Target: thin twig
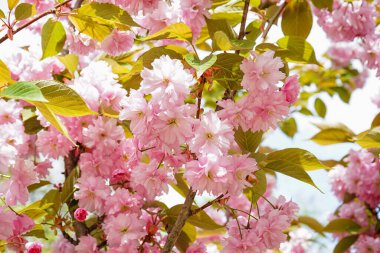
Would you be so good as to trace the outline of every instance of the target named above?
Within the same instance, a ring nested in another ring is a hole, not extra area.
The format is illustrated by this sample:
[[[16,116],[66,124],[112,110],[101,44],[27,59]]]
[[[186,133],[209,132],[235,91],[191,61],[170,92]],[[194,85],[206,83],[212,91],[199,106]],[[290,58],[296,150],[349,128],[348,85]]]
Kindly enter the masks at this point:
[[[224,196],[224,194],[219,195],[217,198],[213,199],[215,200],[210,201],[203,205],[199,208],[192,211],[190,216],[196,215],[199,212],[203,210],[217,202],[221,200]]]
[[[268,24],[265,30],[264,30],[262,38],[264,42],[270,29],[276,20],[285,8],[287,4],[287,1],[285,1],[278,10],[275,15],[274,15],[268,20]]]
[[[245,34],[246,23],[249,9],[250,0],[245,0],[245,2],[243,12],[241,24],[239,33],[238,40],[242,40]]]
[[[26,23],[16,29],[17,30],[12,31],[12,33],[13,35],[19,32],[30,25],[42,18],[50,14],[52,14],[56,13],[57,9],[66,4],[72,1],[73,0],[67,0],[57,5],[52,9],[51,9],[38,15]],[[0,44],[8,39],[9,39],[8,34],[7,34],[0,38]]]
[[[174,225],[170,231],[169,235],[168,236],[162,252],[165,253],[171,253],[174,246],[183,227],[191,212],[192,203],[193,203],[196,193],[196,191],[194,191],[190,188],[185,200],[185,201],[180,212]]]

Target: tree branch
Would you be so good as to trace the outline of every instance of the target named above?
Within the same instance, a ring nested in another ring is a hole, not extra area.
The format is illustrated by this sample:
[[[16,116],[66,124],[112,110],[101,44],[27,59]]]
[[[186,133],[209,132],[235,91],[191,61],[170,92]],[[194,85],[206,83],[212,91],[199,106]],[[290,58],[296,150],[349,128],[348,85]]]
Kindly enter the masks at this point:
[[[264,30],[262,38],[263,38],[263,42],[265,40],[270,29],[279,16],[282,12],[286,6],[287,5],[287,1],[286,0],[278,10],[275,15],[274,15],[268,20],[268,24],[265,30]]]
[[[12,31],[12,35],[16,34],[17,33],[35,22],[44,17],[50,14],[52,14],[56,13],[57,9],[72,1],[73,0],[67,0],[57,5],[52,9],[38,15],[26,23],[16,29],[17,30]],[[8,33],[1,38],[0,39],[0,44],[5,41],[9,38]]]
[[[245,2],[243,12],[241,24],[239,33],[238,40],[242,40],[245,34],[246,23],[249,9],[249,6],[250,0],[245,0]]]
[[[191,216],[195,215],[201,211],[214,204],[215,203],[219,202],[224,196],[224,194],[219,195],[217,198],[216,198],[213,200],[208,202],[199,208],[192,211],[190,215]]]
[[[191,209],[196,193],[196,191],[194,191],[190,188],[185,200],[185,201],[180,212],[174,225],[170,231],[169,235],[168,236],[162,252],[165,253],[171,253],[173,248],[184,225],[191,213]]]

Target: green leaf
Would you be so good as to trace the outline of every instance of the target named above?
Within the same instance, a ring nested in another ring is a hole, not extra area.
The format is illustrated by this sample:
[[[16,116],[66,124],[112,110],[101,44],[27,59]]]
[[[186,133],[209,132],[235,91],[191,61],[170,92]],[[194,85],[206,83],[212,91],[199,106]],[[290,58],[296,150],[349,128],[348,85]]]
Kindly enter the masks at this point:
[[[73,74],[77,68],[78,67],[79,59],[77,55],[72,54],[68,54],[66,55],[57,57],[71,74]]]
[[[260,35],[262,33],[261,29],[262,23],[263,25],[262,20],[258,19],[253,21],[247,26],[246,31],[246,37],[247,39],[252,41],[256,41],[256,40]]]
[[[78,168],[74,168],[70,173],[66,179],[63,185],[61,193],[61,199],[62,203],[68,203],[72,200],[69,198],[71,198],[73,194],[75,189],[74,186],[79,176],[79,170]]]
[[[356,242],[359,237],[359,235],[350,235],[352,236],[348,236],[341,239],[335,247],[333,251],[333,253],[343,253],[347,252],[348,249]]]
[[[380,113],[378,113],[374,118],[372,121],[371,126],[371,128],[376,128],[374,127],[380,126]]]
[[[250,130],[244,132],[240,126],[235,132],[234,135],[236,143],[238,144],[244,154],[249,153],[255,153],[262,140],[263,132],[261,131],[253,132]]]
[[[3,11],[0,9],[0,18],[6,18],[6,17]]]
[[[251,7],[255,7],[258,8],[260,6],[261,0],[250,0],[250,5]]]
[[[322,224],[321,224],[315,219],[309,216],[299,216],[298,218],[298,222],[299,222],[306,225],[313,230],[323,236],[325,236],[323,230],[324,232],[324,228]]]
[[[289,148],[281,150],[275,151],[271,153],[266,157],[265,161],[269,162],[276,161],[285,161],[292,164],[293,166],[297,166],[301,168],[306,171],[311,171],[321,169],[325,169],[329,170],[330,168],[324,165],[311,153],[309,151],[297,148]]]
[[[322,9],[326,8],[330,10],[331,11],[332,11],[333,5],[333,0],[311,0],[311,1],[315,7],[320,8],[318,9]]]
[[[38,183],[36,183],[28,186],[28,191],[31,192],[32,192],[44,186],[52,184],[49,182],[51,181],[43,180],[42,180]]]
[[[227,37],[228,39],[233,40],[231,39],[236,39],[236,34],[235,32],[229,23],[226,19],[208,19],[206,18],[207,27],[209,34],[210,38],[213,40],[212,43],[212,48],[215,50],[221,50],[221,49],[218,45],[215,40],[215,33],[219,32],[223,32]]]
[[[54,19],[49,19],[44,25],[42,28],[41,41],[41,43],[43,54],[41,59],[45,59],[45,58],[57,55],[62,49],[65,43],[66,39],[66,33],[64,28],[61,22],[57,21],[52,20]]]
[[[341,218],[339,219],[335,219],[330,222],[324,227],[324,231],[326,232],[333,233],[354,232],[356,232],[360,230],[361,226],[357,224],[357,223],[350,219]]]
[[[76,116],[94,115],[98,113],[92,111],[78,93],[66,85],[57,81],[39,80],[41,81],[34,81],[30,82],[40,89],[44,97],[49,101],[44,104],[54,113],[63,116],[73,117]]]
[[[297,132],[297,124],[294,118],[289,118],[281,123],[280,128],[286,135],[292,138]]]
[[[11,73],[10,71],[4,62],[0,60],[0,88],[4,87],[3,86],[11,81]]]
[[[35,15],[36,13],[36,9],[35,5],[27,3],[22,3],[18,5],[15,10],[15,17],[17,21],[23,20]]]
[[[289,148],[270,153],[263,161],[262,163],[265,168],[281,173],[294,178],[301,181],[309,184],[315,187],[320,190],[315,184],[311,178],[306,172],[319,169],[330,169],[330,168],[322,164],[314,155],[307,151],[302,149],[294,148]]]
[[[257,202],[260,198],[262,196],[266,193],[267,183],[266,174],[264,170],[259,170],[254,173],[256,178],[252,184],[252,186],[244,189],[244,193],[249,201],[253,203],[252,204],[256,205]]]
[[[47,212],[52,215],[55,216],[55,214],[59,211],[61,204],[61,192],[60,192],[56,189],[52,189],[46,193],[42,198],[41,201],[41,205],[49,205],[49,208],[46,209]]]
[[[46,238],[44,227],[40,224],[36,224],[31,231],[28,232],[23,235],[25,236],[29,236],[43,239],[48,240],[47,236]]]
[[[207,214],[207,213],[202,210],[196,214],[188,218],[187,222],[199,228],[205,229],[208,230],[212,230],[221,228],[224,226],[219,225],[212,220]],[[170,219],[176,219],[176,218],[179,214],[182,208],[183,204],[179,204],[172,207],[168,210],[167,214]],[[198,208],[197,206],[193,206],[192,209],[194,210]]]
[[[196,70],[197,75],[198,79],[205,71],[213,66],[217,59],[217,56],[212,54],[200,61],[197,57],[191,54],[187,54],[185,57],[186,62],[192,67]]]
[[[376,127],[358,135],[357,138],[357,143],[364,148],[380,148],[380,126]]]
[[[313,22],[313,18],[310,6],[307,0],[294,0],[289,2],[286,6],[284,11],[282,15],[282,20],[281,25],[284,35],[291,36],[297,36],[307,38],[311,30]]]
[[[41,91],[34,83],[30,82],[17,82],[3,89],[0,93],[0,97],[3,97],[11,99],[19,99],[27,101],[47,102],[46,98],[43,95]]]
[[[285,58],[288,62],[302,63],[319,64],[316,58],[314,50],[310,43],[307,42],[304,38],[300,37],[291,36],[287,36],[278,40],[277,43],[281,48],[286,50],[278,52],[278,55]]]
[[[75,143],[70,137],[67,129],[60,119],[51,111],[49,107],[47,107],[44,103],[40,102],[32,102],[48,122],[58,130],[61,134],[67,138],[75,145]]]
[[[354,133],[343,128],[327,128],[322,130],[318,133],[314,135],[311,139],[312,140],[317,143],[321,145],[328,145],[335,144],[339,143],[352,142],[354,135]]]
[[[115,5],[107,3],[92,2],[92,3],[82,5],[79,9],[76,10],[78,14],[84,15],[95,18],[104,22],[109,22],[108,24],[121,28],[123,26],[132,26],[139,27],[139,26],[126,11],[119,7]]]
[[[79,14],[73,13],[69,15],[69,19],[79,32],[83,33],[101,42],[106,37],[113,31],[113,26],[110,24],[106,22],[102,22],[102,20],[97,19],[97,18]]]
[[[320,117],[324,118],[326,115],[327,108],[324,102],[319,98],[318,98],[315,100],[314,107],[317,113]]]
[[[26,133],[30,135],[38,133],[41,130],[45,128],[41,125],[37,115],[34,116],[29,118],[23,121],[24,131]]]
[[[222,31],[218,31],[214,33],[214,37],[213,38],[218,48],[223,51],[232,50],[251,50],[255,44],[254,41],[246,40],[231,39]]]
[[[189,190],[189,188],[186,182],[183,178],[183,173],[177,173],[174,175],[176,180],[176,184],[171,184],[172,187],[179,193],[185,198]]]
[[[242,64],[243,57],[237,54],[225,53],[217,55],[217,60],[214,65],[217,69],[213,74],[213,80],[216,81],[225,88],[228,89],[235,90],[241,88],[240,84],[243,76],[243,73],[240,68],[241,62]]]
[[[19,0],[7,0],[8,4],[8,7],[10,11],[18,4]]]
[[[177,240],[175,244],[177,249],[182,253],[185,253],[188,247],[195,241],[196,237],[196,227],[186,222],[179,235]]]
[[[155,33],[146,37],[140,39],[143,41],[155,40],[168,39],[174,39],[179,40],[186,41],[191,43],[193,38],[191,29],[185,24],[183,23],[177,23],[170,25]]]
[[[24,210],[19,211],[19,213],[27,215],[30,218],[34,220],[36,220],[45,216],[48,214],[45,210],[39,207],[36,207],[32,206],[34,207],[29,207],[22,209]]]

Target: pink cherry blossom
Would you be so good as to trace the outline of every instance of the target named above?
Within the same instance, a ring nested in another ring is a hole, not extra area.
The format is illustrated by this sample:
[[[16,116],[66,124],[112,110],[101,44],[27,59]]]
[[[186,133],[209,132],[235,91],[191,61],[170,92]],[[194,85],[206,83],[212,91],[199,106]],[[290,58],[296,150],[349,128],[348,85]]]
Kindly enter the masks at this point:
[[[256,54],[255,52],[251,52],[251,57],[248,59],[244,59],[240,67],[244,74],[242,82],[243,87],[250,91],[257,90],[262,90],[270,88],[276,88],[276,84],[280,81],[285,78],[285,74],[280,71],[280,70],[284,65],[279,57],[274,57],[274,51],[267,51],[260,55]]]
[[[0,206],[0,227],[2,228],[0,231],[0,240],[5,240],[13,234],[13,222],[16,218],[16,214],[13,212],[9,210],[6,210],[5,207]]]
[[[0,99],[0,124],[11,123],[13,123],[20,119],[20,114],[22,109],[18,103],[12,100],[4,101],[6,100]]]
[[[378,236],[377,238],[366,235],[361,235],[357,241],[354,246],[356,248],[357,252],[379,252],[380,250],[380,239]]]
[[[106,211],[108,215],[117,215],[120,213],[138,213],[142,207],[143,203],[143,199],[140,195],[136,194],[131,194],[128,190],[119,188],[115,191],[113,195],[108,198],[105,204],[106,204]]]
[[[79,239],[79,243],[76,247],[75,245],[75,252],[78,253],[100,253],[100,252],[97,247],[97,242],[95,238],[89,235],[87,236],[81,236]]]
[[[186,253],[206,253],[206,246],[204,244],[197,242],[195,243],[194,243],[187,248]]]
[[[73,143],[71,142],[64,136],[54,127],[48,127],[50,128],[46,131],[40,131],[37,136],[38,136],[36,144],[37,150],[42,154],[54,159],[57,159],[62,156],[67,156],[69,152],[73,147]]]
[[[1,192],[5,195],[6,203],[9,205],[15,205],[18,203],[25,204],[29,197],[29,193],[27,187],[32,184],[39,182],[37,173],[34,171],[34,167],[33,163],[29,160],[24,160],[21,159],[17,160],[15,165],[12,169],[12,175],[9,181],[5,182],[0,188],[0,192]]]
[[[75,253],[75,246],[68,241],[61,235],[59,235],[57,239],[52,243],[52,249],[51,249],[53,253]]]
[[[74,193],[74,198],[79,200],[79,207],[83,208],[91,212],[104,213],[104,204],[108,197],[109,197],[110,191],[109,187],[105,183],[103,179],[99,177],[82,177],[78,179],[78,184],[75,185],[79,190]]]
[[[182,0],[181,3],[182,17],[185,23],[191,28],[193,35],[193,41],[196,41],[200,34],[202,27],[206,24],[205,17],[209,19],[210,15],[207,9],[211,7],[212,3],[212,1],[208,0]]]
[[[134,242],[144,235],[143,227],[145,222],[139,218],[136,214],[124,215],[126,214],[120,214],[115,217],[110,217],[105,221],[105,225],[104,227],[108,242],[111,247],[116,247]]]
[[[77,221],[81,222],[85,221],[88,214],[88,213],[85,209],[81,208],[77,208],[74,213],[74,216]]]
[[[102,41],[101,48],[104,51],[108,54],[112,56],[116,56],[125,53],[131,49],[133,45],[134,39],[133,35],[131,32],[119,31],[118,29],[114,29],[110,35],[109,35]]]
[[[159,1],[157,7],[151,11],[146,13],[147,14],[143,16],[141,21],[139,22],[143,27],[148,29],[150,34],[156,33],[157,32],[165,27],[178,22],[179,21],[180,11],[179,6],[177,6],[177,2],[173,2],[169,5],[167,2],[163,1]]]
[[[22,215],[17,215],[15,219],[13,221],[13,234],[14,236],[18,236],[30,231],[35,226],[35,222],[25,214],[20,214]]]
[[[201,154],[212,154],[219,155],[226,154],[229,148],[234,141],[233,132],[232,127],[225,121],[220,120],[217,114],[210,111],[202,116],[200,124],[195,131],[195,137],[189,144],[190,149],[194,152]]]
[[[159,59],[155,59],[152,63],[152,69],[144,68],[141,74],[142,79],[141,86],[140,90],[145,94],[152,94],[153,98],[151,99],[157,99],[162,100],[162,96],[167,97],[169,103],[177,103],[185,98],[190,92],[190,86],[195,85],[195,80],[188,70],[185,70],[181,61],[176,59],[172,59],[166,55],[162,55]]]
[[[294,103],[297,99],[299,94],[300,86],[297,75],[293,75],[286,78],[285,83],[281,90],[285,95],[286,97],[286,101],[290,103]]]
[[[42,251],[43,244],[38,242],[29,242],[27,243],[26,243],[25,247],[27,251],[27,253],[41,253]]]

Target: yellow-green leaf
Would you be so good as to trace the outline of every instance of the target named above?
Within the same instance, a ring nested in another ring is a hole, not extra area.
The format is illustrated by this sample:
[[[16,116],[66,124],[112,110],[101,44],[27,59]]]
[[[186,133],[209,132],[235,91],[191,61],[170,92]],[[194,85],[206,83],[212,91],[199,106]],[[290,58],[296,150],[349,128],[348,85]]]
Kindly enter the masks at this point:
[[[46,238],[44,227],[40,224],[36,224],[31,231],[28,232],[23,235],[25,236],[29,236],[43,239],[48,240],[47,236]]]
[[[52,20],[54,19],[49,19],[44,25],[42,29],[41,39],[41,43],[43,54],[42,59],[52,56],[54,56],[58,54],[62,49],[65,43],[66,39],[66,33],[64,28],[61,22],[57,21]]]
[[[77,68],[79,61],[79,59],[77,55],[72,54],[68,54],[63,56],[58,56],[58,58],[70,73],[73,74]]]
[[[33,102],[33,103],[40,112],[49,123],[53,126],[63,135],[67,138],[75,145],[75,143],[70,137],[67,129],[60,119],[43,103],[41,102]]]
[[[255,153],[262,139],[263,133],[262,131],[252,132],[251,130],[247,130],[246,132],[243,131],[241,127],[240,127],[235,131],[234,136],[236,142],[239,146],[243,153]]]
[[[48,81],[43,80],[37,81],[30,82],[35,84],[41,91],[44,97],[49,101],[44,104],[54,113],[63,116],[71,117],[78,116],[93,115],[98,113],[91,111],[85,102],[78,93],[66,85],[57,81]]]
[[[376,127],[358,135],[357,138],[357,143],[364,148],[380,148],[380,126]]]
[[[8,4],[9,11],[10,10],[11,10],[18,4],[19,0],[7,0]]]
[[[28,18],[36,14],[36,8],[34,4],[24,3],[22,3],[18,5],[15,10],[15,16],[16,20],[23,20]]]
[[[330,10],[331,12],[333,5],[333,0],[311,0],[311,1],[315,7],[319,8],[320,9],[326,8]]]
[[[324,102],[319,98],[318,98],[315,100],[314,107],[317,113],[320,117],[324,118],[326,115],[327,108]]]
[[[322,224],[321,224],[315,219],[309,216],[299,216],[298,218],[298,222],[299,222],[306,225],[310,228],[314,230],[316,232],[323,236],[325,236],[323,230],[324,232],[324,228]]]
[[[97,18],[89,16],[73,13],[69,15],[69,19],[77,29],[78,31],[87,35],[101,42],[106,37],[111,33],[113,29],[112,25],[101,20]]]
[[[6,18],[6,17],[3,11],[0,9],[0,18]]]
[[[177,23],[170,25],[155,33],[146,37],[140,39],[143,41],[155,40],[168,39],[175,39],[190,42],[191,44],[192,40],[192,32],[191,30],[186,24],[182,23]]]
[[[223,51],[232,50],[251,50],[255,44],[254,41],[247,40],[243,40],[231,39],[222,31],[216,31],[213,38],[218,48]]]
[[[347,252],[348,249],[356,242],[359,237],[359,235],[352,235],[345,237],[341,239],[335,247],[333,251],[333,253],[342,253]]]
[[[282,122],[281,121],[280,129],[288,136],[292,138],[297,132],[297,124],[294,118],[290,118],[286,120]]]
[[[191,54],[187,54],[185,57],[186,62],[192,67],[196,70],[197,76],[198,78],[208,69],[213,66],[217,59],[217,56],[212,54],[208,56],[202,60],[199,60],[198,58]]]
[[[282,16],[282,20],[281,25],[284,35],[291,36],[299,36],[305,38],[307,38],[311,30],[313,22],[313,18],[310,6],[307,0],[294,0],[289,2],[286,6]]]
[[[310,139],[317,143],[321,145],[328,145],[347,142],[352,142],[353,140],[354,134],[351,132],[345,129],[341,128],[325,128],[327,129],[323,129],[318,133],[316,134]]]
[[[0,60],[0,89],[5,85],[11,81],[11,73],[10,71],[4,62]]]
[[[335,219],[330,222],[324,227],[324,231],[326,232],[333,233],[354,232],[356,232],[360,230],[361,226],[357,224],[357,223],[350,219],[342,218],[339,219]]]
[[[47,100],[43,95],[41,91],[36,85],[31,82],[17,82],[3,89],[0,93],[0,97],[3,97],[11,99],[19,99],[27,101],[47,102]]]
[[[316,58],[314,50],[310,43],[308,43],[305,39],[301,37],[291,36],[285,36],[277,41],[277,43],[281,49],[286,49],[278,52],[278,55],[285,58],[288,62],[304,63],[319,64]]]

